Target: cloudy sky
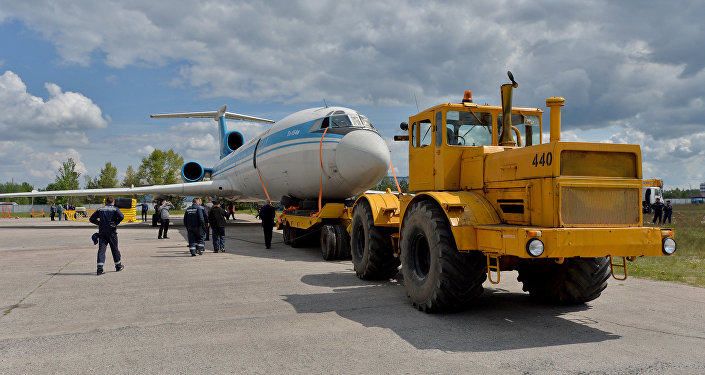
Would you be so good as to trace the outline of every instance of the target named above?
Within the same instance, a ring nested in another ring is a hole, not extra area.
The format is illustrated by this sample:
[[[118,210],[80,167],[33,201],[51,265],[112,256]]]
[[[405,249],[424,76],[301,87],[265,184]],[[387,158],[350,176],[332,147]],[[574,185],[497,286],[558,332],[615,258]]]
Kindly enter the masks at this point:
[[[172,1],[168,4],[138,0],[91,1],[87,0],[0,0],[0,181],[27,181],[41,189],[53,180],[61,161],[74,157],[82,173],[95,176],[108,160],[118,166],[121,178],[128,165],[138,166],[142,157],[155,149],[173,148],[187,159],[211,165],[217,158],[215,121],[149,120],[149,113],[215,110],[226,103],[229,111],[277,120],[292,112],[327,103],[354,108],[367,115],[388,141],[398,175],[407,175],[406,144],[391,141],[400,123],[416,112],[415,96],[421,109],[443,102],[458,102],[466,89],[472,89],[475,101],[500,105],[499,84],[506,82],[506,71],[511,69],[519,85],[513,101],[516,106],[544,107],[547,96],[565,96],[563,140],[638,143],[642,147],[645,177],[663,177],[667,188],[696,186],[705,180],[705,7],[703,1],[509,1],[459,2],[411,1],[405,2],[337,1]],[[250,138],[264,129],[263,125],[234,122],[230,124]]]

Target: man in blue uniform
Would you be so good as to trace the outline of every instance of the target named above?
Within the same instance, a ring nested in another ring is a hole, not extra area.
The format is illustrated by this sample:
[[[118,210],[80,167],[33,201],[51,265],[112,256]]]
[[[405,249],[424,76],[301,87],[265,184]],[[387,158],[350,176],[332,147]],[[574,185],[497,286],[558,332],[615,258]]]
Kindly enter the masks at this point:
[[[671,224],[671,219],[672,215],[673,207],[670,200],[666,200],[666,204],[663,208],[664,212],[663,217],[663,224],[666,224],[666,220],[668,220],[668,223]]]
[[[660,198],[657,197],[655,200],[656,201],[652,206],[652,208],[654,212],[653,224],[654,224],[658,221],[660,225],[662,221],[662,216],[664,205],[661,201],[660,203]]]
[[[114,197],[107,197],[105,201],[105,205],[94,212],[89,219],[91,223],[99,226],[98,236],[99,244],[97,258],[97,275],[104,274],[103,266],[105,261],[105,254],[107,245],[109,244],[117,273],[125,267],[121,263],[121,255],[118,248],[118,240],[116,228],[119,223],[125,218],[120,210],[114,206]]]
[[[204,248],[203,233],[206,227],[206,222],[203,214],[204,210],[200,206],[200,199],[195,197],[191,202],[194,203],[185,210],[184,219],[184,224],[187,229],[187,235],[191,256],[202,255]]]

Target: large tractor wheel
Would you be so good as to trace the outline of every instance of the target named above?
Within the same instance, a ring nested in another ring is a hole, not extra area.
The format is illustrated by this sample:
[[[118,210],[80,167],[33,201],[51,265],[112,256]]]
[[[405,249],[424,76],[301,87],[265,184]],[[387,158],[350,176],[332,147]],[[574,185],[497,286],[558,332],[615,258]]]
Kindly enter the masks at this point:
[[[602,257],[600,258],[576,258],[566,259],[563,264],[558,264],[552,261],[542,261],[527,263],[520,266],[518,280],[523,283],[523,290],[529,292],[532,298],[542,302],[564,304],[569,305],[582,304],[596,299],[607,286],[607,281],[611,274],[609,258]]]
[[[287,222],[287,224],[285,224],[282,231],[283,239],[284,244],[289,245],[291,245],[290,231],[290,227]]]
[[[482,294],[483,290],[482,284],[486,278],[486,257],[480,252],[461,253],[457,250],[451,229],[444,213],[435,203],[426,201],[416,204],[412,207],[404,221],[401,236],[401,260],[405,287],[413,305],[420,310],[427,312],[456,311],[467,307],[473,299]]]
[[[362,279],[369,280],[387,280],[396,275],[398,267],[400,263],[398,258],[394,257],[390,234],[379,228],[374,226],[374,222],[370,206],[367,202],[363,201],[354,208],[351,235],[351,250],[352,260],[357,276]]]
[[[350,236],[346,229],[343,225],[335,225],[334,228],[336,236],[337,259],[349,259],[351,256],[351,244]]]

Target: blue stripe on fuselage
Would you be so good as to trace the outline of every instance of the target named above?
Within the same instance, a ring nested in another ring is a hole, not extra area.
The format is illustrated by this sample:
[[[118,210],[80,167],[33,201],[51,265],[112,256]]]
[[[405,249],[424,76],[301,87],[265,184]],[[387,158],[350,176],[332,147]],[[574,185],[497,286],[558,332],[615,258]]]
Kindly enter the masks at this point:
[[[318,137],[320,133],[313,133],[310,130],[316,120],[312,120],[301,124],[291,126],[280,130],[271,134],[265,135],[259,142],[258,150],[263,150],[264,148],[271,147],[265,151],[258,153],[258,157],[279,149],[296,146],[304,144],[319,144],[321,140],[313,141],[303,141],[277,146],[280,143],[297,139],[305,138]],[[256,144],[258,143],[254,142],[242,150],[237,150],[223,160],[223,164],[215,166],[212,175],[214,177],[248,162],[252,162],[252,158]],[[338,143],[343,136],[338,134],[326,134],[323,143]]]

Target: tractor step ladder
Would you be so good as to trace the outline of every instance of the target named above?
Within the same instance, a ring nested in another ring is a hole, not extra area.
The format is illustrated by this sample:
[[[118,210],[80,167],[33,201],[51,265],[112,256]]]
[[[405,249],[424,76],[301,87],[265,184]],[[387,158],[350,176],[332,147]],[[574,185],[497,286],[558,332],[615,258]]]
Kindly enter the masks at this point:
[[[500,275],[500,255],[496,254],[486,254],[487,258],[487,270],[488,280],[493,284],[499,284],[501,278]],[[492,271],[496,272],[496,282],[492,277]],[[492,264],[491,259],[494,259],[494,264]]]
[[[627,257],[616,257],[622,259],[622,263],[615,263],[613,258],[614,257],[610,256],[610,264],[612,277],[617,280],[618,280],[622,281],[627,279],[628,275],[627,264]],[[619,276],[615,273],[615,269],[619,269],[623,270],[623,276]],[[633,261],[633,258],[628,260]]]

